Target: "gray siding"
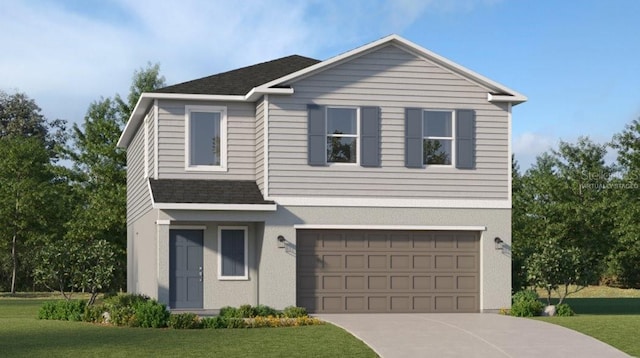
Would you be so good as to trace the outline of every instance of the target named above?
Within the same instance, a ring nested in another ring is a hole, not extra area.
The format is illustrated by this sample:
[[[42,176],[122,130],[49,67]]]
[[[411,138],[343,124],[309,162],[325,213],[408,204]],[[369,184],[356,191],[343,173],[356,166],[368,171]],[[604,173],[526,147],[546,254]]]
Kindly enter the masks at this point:
[[[144,176],[144,126],[142,125],[138,129],[130,145],[127,150],[127,222],[132,223],[151,209],[151,201],[147,186],[146,179]]]
[[[487,102],[488,90],[432,63],[428,62],[391,45],[292,84],[295,91],[293,96],[271,97],[269,113],[269,192],[270,196],[367,197],[444,199],[491,199],[506,200],[508,196],[508,173],[510,162],[508,155],[508,116],[506,104],[497,105]],[[321,167],[307,166],[307,107],[309,103],[324,105],[377,106],[381,107],[381,168],[367,168],[353,165],[336,165]],[[437,167],[410,169],[404,167],[404,110],[409,107],[440,109],[473,109],[476,113],[476,168],[471,170]]]
[[[155,116],[153,112],[153,107],[148,116],[147,121],[148,121],[146,130],[148,141],[148,173],[149,177],[153,177],[155,168],[155,133],[154,129],[155,121]]]
[[[160,179],[170,178],[177,179],[216,179],[239,180],[255,180],[256,159],[255,154],[255,116],[256,112],[254,103],[189,101],[159,100],[158,129],[158,147],[159,152],[158,175]],[[200,105],[227,106],[227,172],[185,171],[185,109],[185,105]]]
[[[264,103],[265,103],[262,99],[256,106],[256,126],[255,130],[256,136],[256,144],[255,148],[256,158],[256,165],[255,169],[256,181],[260,191],[264,194],[264,140]]]

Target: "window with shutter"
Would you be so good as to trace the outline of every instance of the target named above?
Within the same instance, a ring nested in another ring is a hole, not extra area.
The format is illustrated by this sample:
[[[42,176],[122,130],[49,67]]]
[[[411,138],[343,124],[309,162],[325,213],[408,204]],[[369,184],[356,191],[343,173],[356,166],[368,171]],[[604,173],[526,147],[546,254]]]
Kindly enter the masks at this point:
[[[328,164],[336,164],[340,163],[357,164],[368,167],[380,167],[380,107],[327,107],[315,105],[308,105],[308,164],[312,166],[324,166]]]
[[[422,168],[426,165],[454,166],[460,169],[473,169],[475,165],[475,112],[471,110],[437,110],[413,108],[406,108],[405,113],[405,166],[409,168]]]

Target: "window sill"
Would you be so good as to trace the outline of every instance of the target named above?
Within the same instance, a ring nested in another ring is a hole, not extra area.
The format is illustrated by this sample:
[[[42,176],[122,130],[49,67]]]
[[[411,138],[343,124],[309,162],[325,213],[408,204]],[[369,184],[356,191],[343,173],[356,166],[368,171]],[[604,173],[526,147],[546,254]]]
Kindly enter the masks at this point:
[[[247,281],[249,280],[248,276],[218,276],[218,280],[221,281]]]
[[[186,168],[185,166],[185,171],[194,172],[227,172],[227,168],[226,167],[218,166],[187,166]]]

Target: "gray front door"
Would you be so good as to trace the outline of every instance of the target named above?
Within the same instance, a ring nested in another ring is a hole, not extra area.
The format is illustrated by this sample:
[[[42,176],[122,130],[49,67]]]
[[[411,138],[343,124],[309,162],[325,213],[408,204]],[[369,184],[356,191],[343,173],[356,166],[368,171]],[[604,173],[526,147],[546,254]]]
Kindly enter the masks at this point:
[[[203,308],[203,230],[172,229],[170,232],[170,272],[169,289],[170,293],[169,306],[172,308]]]

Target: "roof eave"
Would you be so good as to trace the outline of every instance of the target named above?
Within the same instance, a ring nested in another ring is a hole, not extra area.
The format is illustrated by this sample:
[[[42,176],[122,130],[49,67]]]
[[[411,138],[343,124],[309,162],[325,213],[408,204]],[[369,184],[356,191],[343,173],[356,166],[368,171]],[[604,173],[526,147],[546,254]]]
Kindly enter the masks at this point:
[[[285,88],[270,88],[259,86],[260,87],[255,87],[250,90],[245,96],[245,100],[250,102],[254,102],[262,96],[266,94],[288,95],[292,95],[294,93],[294,89],[289,87]]]
[[[528,99],[527,97],[516,92],[515,94],[511,94],[507,95],[503,94],[496,94],[488,93],[488,101],[494,103],[507,102],[513,104],[511,105],[516,105],[527,101]]]
[[[277,204],[230,204],[208,203],[153,203],[153,208],[163,210],[188,210],[221,211],[266,211],[268,212],[277,210]]]

